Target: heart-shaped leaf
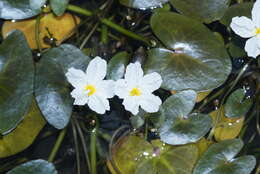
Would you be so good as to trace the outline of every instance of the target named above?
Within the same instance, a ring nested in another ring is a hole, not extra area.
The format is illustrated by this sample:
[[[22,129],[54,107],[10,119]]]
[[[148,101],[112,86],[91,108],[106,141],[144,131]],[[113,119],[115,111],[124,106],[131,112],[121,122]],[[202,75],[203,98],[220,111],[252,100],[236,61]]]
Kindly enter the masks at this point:
[[[112,59],[109,61],[108,66],[107,79],[118,80],[124,77],[126,67],[130,59],[130,54],[129,54],[126,52],[120,52],[113,56]]]
[[[58,174],[58,173],[55,168],[53,164],[48,162],[44,160],[38,159],[40,160],[34,160],[23,164],[13,169],[6,174]]]
[[[230,6],[220,21],[223,24],[227,26],[229,26],[231,22],[233,17],[240,16],[245,16],[251,18],[251,12],[253,5],[253,3],[251,2],[247,2],[243,3],[240,3]]]
[[[201,1],[195,0],[170,0],[171,4],[181,13],[187,16],[200,21],[203,22],[209,23],[213,21],[219,20],[223,16],[225,12],[228,8],[230,3],[230,0],[199,0]]]
[[[46,0],[1,0],[0,3],[0,18],[7,19],[24,19],[32,17],[40,13],[41,11],[41,7],[45,4]]]
[[[32,144],[36,137],[39,133],[46,123],[37,105],[35,100],[33,100],[30,109],[28,113],[22,121],[17,127],[16,129],[9,134],[5,136],[3,136],[0,140],[0,158],[4,158],[9,156],[14,155],[22,151]]]
[[[246,114],[250,108],[252,104],[252,100],[248,99],[245,98],[245,93],[243,89],[239,89],[235,91],[229,96],[225,105],[225,115],[228,117],[240,117]]]
[[[160,136],[161,140],[169,144],[176,145],[191,143],[197,141],[207,133],[211,127],[211,119],[208,115],[198,114],[191,114],[189,117],[188,115],[192,110],[195,104],[196,100],[196,92],[191,90],[183,91],[174,95],[170,97],[163,103],[161,111],[162,115],[164,115],[165,121],[161,127],[159,131],[160,131]]]
[[[149,8],[153,8],[160,7],[165,3],[169,1],[167,0],[120,0],[120,3],[126,6],[130,7],[144,10]]]
[[[216,120],[217,116],[217,114],[220,114],[220,118],[214,132],[214,136],[217,141],[221,141],[229,139],[233,139],[237,137],[239,134],[243,126],[244,121],[244,117],[243,116],[238,118],[230,118],[226,117],[224,111],[224,107],[222,107],[217,110],[210,113],[211,116],[213,120]],[[219,112],[221,113],[218,113]]]
[[[42,48],[49,48],[51,45],[45,42],[46,38],[55,38],[58,45],[61,43],[71,35],[73,30],[80,21],[80,18],[79,18],[68,13],[66,13],[62,16],[58,17],[51,13],[42,16],[39,27],[39,33],[40,43]],[[10,31],[17,29],[23,32],[25,35],[29,45],[32,49],[37,49],[36,39],[35,32],[36,23],[36,19],[26,19],[28,20],[16,21],[15,22],[9,21],[5,21],[2,28],[2,34],[4,38],[7,37]]]
[[[145,68],[147,72],[157,72],[161,74],[163,79],[162,87],[168,90],[179,90],[192,89],[198,91],[204,91],[216,88],[222,84],[227,78],[231,70],[231,64],[230,59],[222,42],[218,40],[214,34],[202,24],[194,20],[178,14],[169,12],[161,12],[153,15],[151,19],[151,25],[154,32],[157,36],[170,50],[161,48],[157,48],[150,50],[147,62]]]
[[[53,11],[57,16],[61,16],[65,11],[69,2],[69,0],[50,0],[50,5]]]
[[[179,145],[191,143],[196,142],[201,138],[208,132],[211,127],[211,119],[208,115],[198,114],[193,114],[188,117],[190,118],[177,117],[173,120],[168,120],[164,123],[160,129],[160,137],[163,142],[174,145]]]
[[[72,106],[73,101],[70,95],[69,85],[66,79],[65,74],[69,68],[73,67],[79,69],[81,69],[85,71],[87,63],[89,62],[89,58],[82,53],[79,49],[71,45],[65,44],[57,48],[50,49],[49,51],[44,54],[40,62],[36,66],[35,92],[37,102],[43,115],[49,123],[53,126],[58,129],[63,129],[69,122],[72,111]]]
[[[34,70],[32,54],[30,49],[23,34],[19,31],[14,31],[6,38],[0,47],[0,134],[5,134],[9,132],[14,129],[27,113],[31,104],[32,100],[33,92],[33,88]]]
[[[256,159],[252,156],[245,156],[234,159],[234,158],[239,152],[243,146],[243,142],[241,140],[237,139],[233,139],[231,140],[227,140],[211,145],[207,151],[203,154],[201,158],[196,165],[193,174],[250,174],[251,172],[254,168],[256,164]]]
[[[115,166],[121,173],[128,174],[141,174],[145,173],[154,174],[160,173],[161,174],[191,174],[193,168],[195,164],[198,157],[198,149],[197,145],[193,144],[183,146],[175,147],[167,145],[158,140],[152,140],[151,144],[147,142],[143,139],[139,137],[135,136],[130,136],[124,138],[117,143],[113,148],[113,159]],[[113,174],[116,174],[112,167],[110,163],[109,167]]]

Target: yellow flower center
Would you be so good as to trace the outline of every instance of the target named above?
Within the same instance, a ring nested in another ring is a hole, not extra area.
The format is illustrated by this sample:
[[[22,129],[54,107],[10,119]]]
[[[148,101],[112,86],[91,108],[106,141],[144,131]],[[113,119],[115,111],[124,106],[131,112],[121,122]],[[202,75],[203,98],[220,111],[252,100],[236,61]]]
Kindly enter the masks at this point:
[[[130,92],[130,96],[140,96],[141,95],[141,91],[137,88],[133,88]]]
[[[89,91],[87,95],[89,96],[93,95],[96,91],[96,90],[95,86],[91,85],[87,85],[85,88],[85,90]]]
[[[257,28],[255,32],[257,35],[260,34],[260,28]]]

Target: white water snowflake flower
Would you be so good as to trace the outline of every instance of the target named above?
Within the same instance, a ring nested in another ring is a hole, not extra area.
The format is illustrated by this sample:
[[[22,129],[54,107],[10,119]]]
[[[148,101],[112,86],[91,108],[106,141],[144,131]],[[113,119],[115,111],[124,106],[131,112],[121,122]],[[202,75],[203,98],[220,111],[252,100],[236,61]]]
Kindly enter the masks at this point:
[[[252,20],[244,16],[240,17],[236,17],[232,18],[232,21],[230,25],[232,29],[235,33],[243,38],[251,38],[246,41],[245,50],[247,52],[248,56],[255,58],[259,55],[260,55],[260,0],[257,0],[254,5],[251,14],[252,12]]]
[[[116,82],[115,85],[115,93],[119,98],[123,99],[123,104],[126,110],[131,112],[134,115],[138,114],[139,110],[139,105],[145,111],[151,113],[159,111],[159,107],[162,103],[161,99],[157,96],[155,96],[152,92],[160,88],[162,81],[161,75],[155,72],[150,74],[144,75],[142,68],[140,63],[131,63],[126,67],[125,79],[121,79]]]
[[[88,104],[89,108],[99,114],[103,114],[110,109],[108,98],[112,98],[114,95],[114,90],[113,92],[114,85],[114,81],[112,80],[102,80],[105,78],[107,69],[107,62],[99,57],[96,57],[92,60],[91,60],[85,72],[82,71],[74,68],[70,68],[66,74],[66,76],[68,80],[72,85],[75,89],[71,92],[72,97],[75,98],[74,105],[83,105]]]

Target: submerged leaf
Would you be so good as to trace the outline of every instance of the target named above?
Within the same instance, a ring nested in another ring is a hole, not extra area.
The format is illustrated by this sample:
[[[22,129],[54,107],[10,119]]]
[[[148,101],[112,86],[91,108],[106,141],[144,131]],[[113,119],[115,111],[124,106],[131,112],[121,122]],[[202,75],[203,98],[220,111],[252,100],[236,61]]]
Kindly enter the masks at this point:
[[[203,154],[201,158],[196,165],[193,174],[250,174],[251,172],[254,168],[256,164],[256,159],[252,156],[245,156],[233,159],[239,152],[243,146],[243,142],[241,140],[237,139],[233,139],[231,140],[227,140],[211,145],[207,151]]]
[[[32,17],[40,13],[41,11],[41,7],[45,4],[46,0],[1,0],[0,3],[0,18],[7,19],[24,19]]]
[[[192,89],[196,91],[205,91],[213,89],[221,85],[227,78],[231,70],[231,61],[222,42],[218,40],[214,34],[202,24],[196,21],[176,13],[164,12],[153,14],[151,21],[151,25],[154,32],[157,36],[170,50],[161,48],[157,48],[150,50],[148,59],[145,68],[148,73],[153,72],[161,73],[163,80],[162,88],[179,91],[179,90]]]
[[[79,69],[85,70],[87,65],[89,61],[89,57],[85,56],[79,49],[73,46],[68,44],[64,44],[59,47],[50,49],[49,51],[44,54],[40,62],[36,66],[35,92],[36,99],[41,111],[43,115],[49,123],[53,126],[58,129],[62,129],[68,124],[72,112],[73,100],[70,94],[69,85],[65,76],[69,68],[73,67]]]
[[[71,35],[73,30],[80,21],[80,18],[79,18],[68,13],[65,14],[57,18],[54,14],[50,13],[46,14],[41,18],[40,22],[39,31],[40,29],[39,36],[42,49],[43,48],[49,48],[50,46],[51,45],[45,42],[45,38],[54,38],[56,39],[58,44],[60,44],[65,39]],[[4,22],[2,29],[2,34],[4,38],[8,36],[9,32],[15,29],[21,30],[25,35],[28,42],[30,46],[30,48],[35,49],[37,48],[35,33],[36,21],[36,19],[30,19],[26,20],[20,21],[11,22],[13,21],[8,21]]]
[[[175,8],[181,13],[187,16],[200,21],[208,23],[221,19],[225,12],[227,10],[230,3],[230,0],[199,0],[201,1],[195,0],[170,0],[170,1],[174,7]]]
[[[19,166],[13,169],[6,174],[58,174],[58,173],[55,168],[53,164],[48,162],[44,160],[38,159],[40,160],[36,160],[30,161]]]
[[[176,147],[165,144],[159,140],[152,140],[151,144],[147,142],[143,139],[139,137],[135,136],[130,136],[122,139],[114,146],[113,151],[113,159],[117,168],[121,173],[128,174],[144,174],[142,173],[157,174],[191,174],[198,157],[198,150],[197,145],[193,144],[182,146]],[[110,171],[115,174],[115,172],[110,163]]]
[[[13,130],[24,117],[28,111],[32,101],[33,93],[33,88],[34,70],[32,54],[30,49],[23,34],[19,31],[14,31],[5,39],[0,47],[0,134],[6,134]]]
[[[244,121],[244,117],[243,116],[238,118],[229,118],[225,116],[224,107],[219,108],[221,109],[215,111],[211,113],[210,114],[214,121],[216,119],[217,115],[218,114],[220,114],[220,119],[217,125],[216,129],[214,133],[214,136],[217,141],[221,141],[229,139],[233,139],[237,137],[239,134],[243,126]],[[217,112],[221,112],[219,113]]]
[[[9,134],[5,136],[3,136],[0,140],[0,158],[4,158],[9,156],[14,155],[22,151],[32,144],[36,137],[39,133],[46,123],[34,99],[29,110],[29,111],[22,122],[18,125],[16,129]]]

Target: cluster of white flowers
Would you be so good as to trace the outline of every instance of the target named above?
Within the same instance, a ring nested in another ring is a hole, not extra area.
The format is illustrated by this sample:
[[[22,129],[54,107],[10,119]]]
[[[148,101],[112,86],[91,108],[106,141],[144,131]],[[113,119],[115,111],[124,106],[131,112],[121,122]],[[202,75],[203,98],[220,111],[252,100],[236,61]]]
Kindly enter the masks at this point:
[[[74,105],[83,105],[87,104],[89,107],[91,109],[99,114],[103,114],[110,109],[110,107],[108,99],[116,95],[123,100],[123,104],[126,110],[131,112],[134,115],[138,114],[140,107],[147,112],[152,113],[158,111],[160,106],[162,103],[161,99],[153,94],[155,90],[159,89],[162,83],[162,77],[157,73],[153,73],[145,75],[144,74],[140,63],[131,63],[127,66],[125,75],[125,79],[121,79],[115,82],[112,80],[104,80],[106,75],[107,67],[107,62],[99,57],[97,57],[90,61],[85,73],[84,71],[73,68],[70,68],[66,74],[67,79],[72,85],[75,89],[71,93],[72,97],[75,98]]]
[[[240,17],[236,17],[232,18],[232,22],[231,22],[230,26],[235,33],[243,38],[250,38],[246,41],[245,48],[246,53],[247,51],[248,56],[255,58],[259,55],[260,55],[260,0],[257,0],[254,5],[251,14],[252,12],[252,19],[248,19],[250,18],[244,16]]]

